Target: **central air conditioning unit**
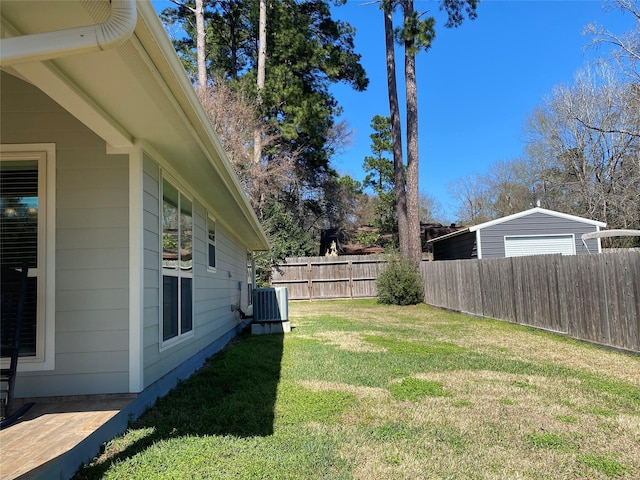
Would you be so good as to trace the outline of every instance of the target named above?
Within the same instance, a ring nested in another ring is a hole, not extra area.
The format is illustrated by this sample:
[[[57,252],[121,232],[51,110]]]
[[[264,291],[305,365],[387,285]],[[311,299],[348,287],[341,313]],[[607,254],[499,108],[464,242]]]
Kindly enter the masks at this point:
[[[265,333],[278,333],[289,332],[291,329],[288,314],[288,294],[286,287],[271,287],[254,289],[252,333],[258,334]]]

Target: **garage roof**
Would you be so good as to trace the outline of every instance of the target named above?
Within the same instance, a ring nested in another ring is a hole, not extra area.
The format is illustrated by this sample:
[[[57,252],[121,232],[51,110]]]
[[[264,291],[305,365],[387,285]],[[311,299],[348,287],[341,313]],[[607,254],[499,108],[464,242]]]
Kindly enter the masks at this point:
[[[536,213],[540,213],[556,217],[588,224],[599,227],[606,227],[606,223],[551,210],[537,207],[520,212],[476,225],[464,228],[452,233],[428,240],[428,243],[434,243],[467,233],[476,231],[526,216]]]

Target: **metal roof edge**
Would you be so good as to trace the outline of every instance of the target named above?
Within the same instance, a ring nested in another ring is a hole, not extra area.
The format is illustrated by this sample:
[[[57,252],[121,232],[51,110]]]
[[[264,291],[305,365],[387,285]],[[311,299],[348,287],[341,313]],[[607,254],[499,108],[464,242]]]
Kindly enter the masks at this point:
[[[471,231],[469,227],[466,227],[459,230],[428,240],[427,239],[427,243],[432,243],[450,238],[466,233],[470,232]]]

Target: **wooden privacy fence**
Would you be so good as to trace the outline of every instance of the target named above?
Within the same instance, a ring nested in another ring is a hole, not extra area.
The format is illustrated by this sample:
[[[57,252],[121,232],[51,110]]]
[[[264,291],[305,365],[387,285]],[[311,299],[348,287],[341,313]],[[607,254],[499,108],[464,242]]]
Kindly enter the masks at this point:
[[[622,251],[609,254],[564,256],[555,255],[479,260],[465,260],[422,262],[421,271],[424,281],[425,303],[465,313],[504,320],[563,333],[575,338],[640,353],[640,251]]]
[[[381,268],[385,261],[384,257],[369,255],[358,256],[310,257],[295,257],[287,258],[285,262],[272,269],[272,286],[277,287],[286,287],[288,291],[288,298],[292,300],[311,300],[339,298],[367,298],[376,297],[376,279]]]

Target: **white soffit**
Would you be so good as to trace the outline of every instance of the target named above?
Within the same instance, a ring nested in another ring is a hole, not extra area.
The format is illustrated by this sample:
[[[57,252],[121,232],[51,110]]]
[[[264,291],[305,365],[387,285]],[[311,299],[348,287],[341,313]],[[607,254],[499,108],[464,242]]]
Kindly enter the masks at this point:
[[[234,219],[231,229],[256,250],[268,249],[268,241],[210,124],[150,2],[137,2],[138,20],[134,35],[115,49],[76,55],[43,62],[32,62],[9,67],[7,71],[35,85],[100,136],[112,147],[123,148],[146,143],[176,168],[195,190],[206,193],[206,203],[219,213],[226,212]],[[110,10],[110,0],[96,0],[85,2],[38,2],[33,15],[26,15],[25,2],[3,2],[3,35],[30,34],[46,29],[61,28],[101,21]],[[15,31],[5,27],[5,17],[10,17],[11,25],[15,24]],[[55,9],[55,22],[50,20]],[[5,10],[5,4],[12,4]]]

